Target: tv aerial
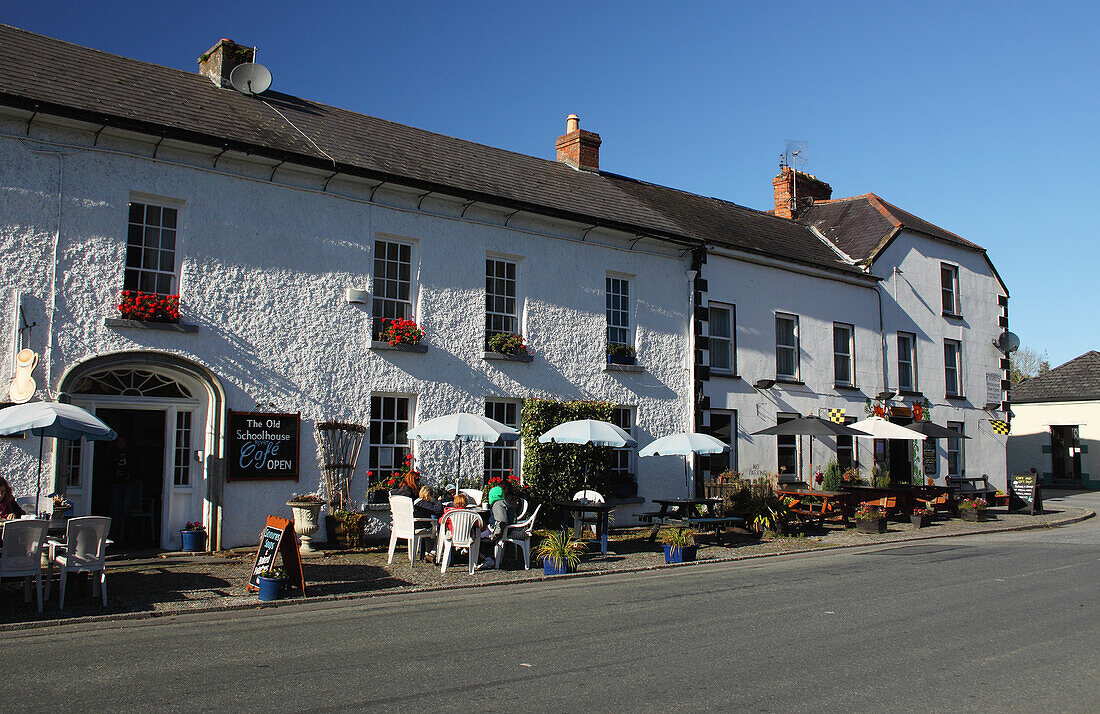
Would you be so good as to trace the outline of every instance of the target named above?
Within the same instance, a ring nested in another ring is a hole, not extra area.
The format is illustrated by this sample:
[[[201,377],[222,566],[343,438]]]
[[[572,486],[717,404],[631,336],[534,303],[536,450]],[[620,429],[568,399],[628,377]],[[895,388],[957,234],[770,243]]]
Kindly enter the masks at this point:
[[[266,67],[258,63],[252,62],[240,64],[230,72],[230,83],[235,89],[243,94],[252,96],[263,93],[270,87],[272,80],[272,75]]]
[[[785,145],[785,150],[783,156],[784,165],[790,167],[792,171],[792,191],[791,196],[788,200],[788,208],[793,214],[798,213],[800,209],[809,208],[813,203],[813,198],[807,195],[800,199],[797,194],[797,184],[798,162],[807,163],[807,142],[787,139]]]

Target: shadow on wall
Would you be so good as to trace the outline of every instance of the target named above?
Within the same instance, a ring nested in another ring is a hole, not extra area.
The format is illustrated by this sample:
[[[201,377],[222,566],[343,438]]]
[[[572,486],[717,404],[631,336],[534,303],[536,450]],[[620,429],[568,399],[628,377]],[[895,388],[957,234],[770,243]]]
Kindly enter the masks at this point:
[[[1007,473],[1025,473],[1033,469],[1042,477],[1052,472],[1052,456],[1049,452],[1051,440],[1050,433],[1045,431],[1028,434],[1010,435],[1007,440]],[[1082,485],[1092,488],[1100,488],[1100,440],[1092,439],[1083,439],[1080,443],[1082,450],[1080,457],[1080,478]],[[1049,482],[1050,476],[1043,479]]]

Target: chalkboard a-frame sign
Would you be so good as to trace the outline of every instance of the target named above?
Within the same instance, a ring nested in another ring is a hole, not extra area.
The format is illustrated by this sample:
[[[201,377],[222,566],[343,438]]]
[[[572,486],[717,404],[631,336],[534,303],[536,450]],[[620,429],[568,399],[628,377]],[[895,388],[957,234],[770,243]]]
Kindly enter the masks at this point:
[[[274,567],[277,556],[281,556],[282,563],[287,575],[287,586],[300,588],[302,595],[305,596],[305,584],[299,548],[294,528],[293,521],[275,516],[268,516],[261,538],[253,568],[246,589],[248,591],[258,590],[258,574]]]
[[[300,451],[300,413],[285,414],[279,413],[241,412],[228,411],[227,457],[226,470],[227,480],[269,480],[284,479],[297,481],[299,477]]]
[[[1008,485],[1009,495],[1009,511],[1028,510],[1031,515],[1043,513],[1041,489],[1038,479],[1038,473],[1015,473],[1010,476]]]

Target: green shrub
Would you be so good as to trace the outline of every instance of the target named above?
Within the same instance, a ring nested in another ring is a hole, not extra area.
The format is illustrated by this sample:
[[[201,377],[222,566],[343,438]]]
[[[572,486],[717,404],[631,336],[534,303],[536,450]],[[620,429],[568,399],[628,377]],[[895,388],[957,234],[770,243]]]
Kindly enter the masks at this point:
[[[828,463],[825,469],[823,477],[823,488],[827,491],[840,491],[842,486],[845,482],[843,477],[844,471],[835,459]]]
[[[768,530],[778,533],[783,533],[790,519],[790,511],[786,499],[777,495],[771,482],[765,478],[754,481],[743,481],[744,486],[731,493],[727,492],[725,504],[727,514],[743,517],[749,526],[760,532]]]
[[[572,420],[585,419],[611,421],[615,406],[608,402],[586,401],[559,401],[536,399],[524,400],[522,409],[521,432],[523,443],[523,468],[524,482],[528,485],[535,500],[544,503],[554,500],[567,500],[584,487],[585,479],[585,465],[588,464],[588,487],[605,495],[610,493],[610,470],[614,450],[609,447],[597,447],[569,444],[543,444],[538,442],[538,437],[555,426]]]

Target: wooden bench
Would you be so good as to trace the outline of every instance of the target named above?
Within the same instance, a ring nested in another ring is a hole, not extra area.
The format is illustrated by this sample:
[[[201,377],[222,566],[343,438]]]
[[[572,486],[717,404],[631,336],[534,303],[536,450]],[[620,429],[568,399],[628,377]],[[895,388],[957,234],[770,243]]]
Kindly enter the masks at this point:
[[[960,477],[950,477],[946,478],[947,485],[954,488],[956,499],[976,497],[983,497],[990,505],[994,503],[997,490],[989,484],[987,476],[970,478]]]

